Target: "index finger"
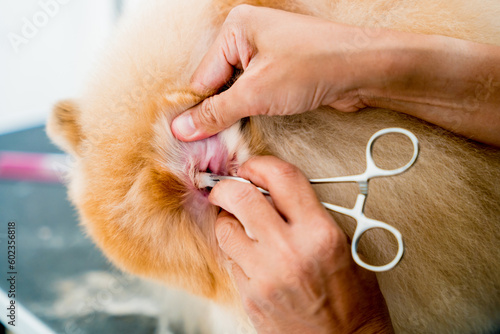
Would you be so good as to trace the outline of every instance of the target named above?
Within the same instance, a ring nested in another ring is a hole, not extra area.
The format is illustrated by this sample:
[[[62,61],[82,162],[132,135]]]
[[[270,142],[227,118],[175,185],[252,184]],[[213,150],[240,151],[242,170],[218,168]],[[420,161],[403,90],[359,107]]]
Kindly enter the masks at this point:
[[[218,183],[212,190],[209,196],[210,203],[218,206],[232,214],[240,221],[248,235],[257,241],[274,240],[278,240],[284,229],[286,224],[278,213],[264,196],[254,185],[231,180],[225,180]]]
[[[223,26],[223,29],[204,57],[192,76],[190,85],[193,90],[201,95],[209,96],[214,94],[230,80],[234,73],[234,68],[245,69],[248,65],[255,52],[254,47],[249,43],[248,39],[243,30],[238,27],[234,22],[233,24]]]
[[[215,231],[218,244],[221,249],[230,259],[235,261],[241,268],[246,268],[246,270],[254,269],[250,266],[253,262],[248,260],[254,258],[254,243],[248,236],[238,220],[231,214],[223,210],[218,217],[215,226]],[[247,277],[249,276],[245,273]]]
[[[284,161],[272,156],[258,156],[250,159],[241,166],[238,171],[238,175],[249,180],[256,185],[268,190],[270,193],[276,208],[286,219],[291,224],[298,222],[302,222],[306,223],[312,220],[314,214],[327,216],[328,214],[319,201],[309,181],[298,168]]]

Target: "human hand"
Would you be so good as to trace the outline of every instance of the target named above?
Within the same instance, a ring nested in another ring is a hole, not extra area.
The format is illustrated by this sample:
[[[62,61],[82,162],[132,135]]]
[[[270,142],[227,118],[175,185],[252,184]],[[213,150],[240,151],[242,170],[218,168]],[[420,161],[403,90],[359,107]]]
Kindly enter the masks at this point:
[[[378,47],[378,43],[369,43],[366,48],[353,53],[346,49],[354,36],[366,33],[368,29],[338,24],[318,18],[266,8],[245,5],[234,8],[227,18],[220,33],[192,77],[191,88],[200,95],[209,96],[219,91],[233,76],[235,69],[242,69],[243,73],[228,90],[208,98],[176,119],[172,126],[173,132],[178,139],[190,141],[206,138],[230,126],[243,117],[254,115],[291,115],[314,109],[322,105],[328,105],[341,111],[355,111],[365,106],[358,95],[358,89],[365,84],[364,80],[371,80],[378,77],[374,72],[380,64],[378,53],[373,51]]]
[[[212,190],[209,199],[212,203],[224,209],[219,216],[215,228],[219,246],[232,262],[232,270],[247,313],[259,333],[388,333],[392,333],[392,327],[384,299],[379,289],[375,275],[355,265],[352,259],[349,246],[345,235],[320,203],[308,181],[297,168],[274,157],[254,157],[240,167],[238,175],[251,181],[256,185],[269,190],[272,201],[267,200],[253,185],[230,180],[220,182]]]
[[[206,138],[228,127],[243,117],[255,115],[289,115],[304,112],[325,105],[347,112],[356,111],[367,106],[385,108],[409,114],[479,141],[500,146],[499,118],[500,94],[494,94],[500,78],[498,63],[500,56],[500,46],[481,44],[443,36],[407,33],[379,28],[358,27],[339,24],[318,18],[266,8],[244,5],[234,8],[227,18],[218,37],[191,78],[191,89],[207,99],[176,118],[172,124],[172,132],[179,140],[192,141]],[[216,95],[234,74],[235,69],[244,70],[242,74],[228,90]],[[364,43],[355,43],[357,38]]]

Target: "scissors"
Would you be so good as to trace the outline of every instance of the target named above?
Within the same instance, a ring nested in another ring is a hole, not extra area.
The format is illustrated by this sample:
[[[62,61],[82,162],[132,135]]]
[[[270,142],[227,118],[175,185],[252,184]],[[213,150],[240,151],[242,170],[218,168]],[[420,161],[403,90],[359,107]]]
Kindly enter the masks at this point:
[[[367,165],[366,169],[362,174],[329,178],[313,179],[309,180],[311,184],[352,182],[357,182],[360,189],[360,194],[358,194],[355,205],[351,209],[327,203],[321,202],[324,207],[332,211],[337,212],[352,217],[357,223],[351,245],[352,255],[355,262],[360,266],[370,271],[379,272],[387,271],[394,268],[398,264],[402,257],[404,252],[404,247],[401,233],[394,227],[386,223],[366,217],[364,213],[365,204],[368,193],[368,183],[371,178],[399,175],[409,169],[415,162],[419,154],[418,139],[413,133],[405,129],[399,128],[386,128],[375,133],[370,139],[367,145],[366,152],[366,157]],[[377,166],[373,159],[372,150],[374,142],[382,136],[391,133],[399,133],[408,137],[411,141],[413,145],[413,155],[409,162],[402,167],[391,170],[383,169]],[[396,238],[398,245],[398,250],[396,255],[393,260],[384,265],[378,266],[368,264],[361,259],[358,254],[358,245],[362,235],[367,231],[376,228],[384,229],[389,232]],[[250,183],[250,181],[238,177],[228,176],[221,176],[210,174],[211,180],[215,183],[225,179],[230,179]],[[269,195],[268,191],[258,187],[256,188],[264,194]]]

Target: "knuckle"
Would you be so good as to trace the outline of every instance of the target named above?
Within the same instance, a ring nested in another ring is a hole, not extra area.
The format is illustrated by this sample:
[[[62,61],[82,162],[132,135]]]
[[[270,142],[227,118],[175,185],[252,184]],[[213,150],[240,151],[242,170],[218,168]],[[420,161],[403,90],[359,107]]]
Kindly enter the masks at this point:
[[[242,303],[246,311],[250,314],[258,313],[258,308],[254,300],[250,297],[245,295],[246,296],[242,296]]]
[[[302,174],[299,169],[295,166],[290,164],[283,161],[273,165],[270,169],[270,173],[275,179],[288,180],[295,180],[298,178],[302,177]]]
[[[231,240],[231,237],[233,233],[233,226],[231,222],[230,223],[227,219],[221,218],[218,222],[215,229],[216,236],[220,247],[224,249],[229,244],[229,240]]]
[[[342,232],[337,228],[335,228],[329,224],[325,223],[318,227],[317,234],[318,232],[318,244],[326,246],[333,247],[338,244],[341,239],[341,236]]]
[[[236,36],[240,35],[242,33],[241,30],[241,26],[240,28],[241,22],[237,19],[233,17],[228,19],[223,25],[222,34],[224,38],[225,43],[235,43]]]
[[[257,197],[261,195],[260,193],[255,186],[248,184],[239,184],[239,185],[236,191],[234,192],[232,201],[238,206],[245,205],[243,204],[254,202],[254,201]]]
[[[258,282],[256,294],[258,295],[258,299],[261,300],[268,301],[273,299],[279,290],[278,285],[277,287],[276,282],[271,282],[270,280],[266,279],[262,279]]]
[[[309,277],[309,273],[307,269],[306,270],[306,265],[309,265],[304,261],[296,261],[291,264],[290,265],[290,269],[289,267],[290,272],[289,276],[294,278],[296,281],[301,282],[307,281]]]
[[[253,299],[253,298],[246,296],[242,296],[242,304],[254,326],[258,326],[264,323],[264,316],[260,303]]]
[[[294,258],[289,260],[288,265],[289,276],[294,278],[300,282],[308,279],[314,272],[317,268],[317,261],[312,256],[302,254]]]
[[[348,253],[348,248],[347,238],[345,234],[338,228],[336,228],[330,224],[321,224],[315,228],[315,244],[314,255],[318,260],[323,261],[328,261],[333,258],[340,258],[344,256]]]
[[[211,130],[215,128],[219,128],[223,126],[224,122],[224,117],[219,111],[216,104],[215,97],[206,98],[202,103],[200,107],[200,111],[198,114],[198,120],[201,125]]]
[[[239,21],[244,18],[252,12],[253,6],[246,4],[243,4],[233,7],[229,13],[226,21],[233,21],[231,20]]]

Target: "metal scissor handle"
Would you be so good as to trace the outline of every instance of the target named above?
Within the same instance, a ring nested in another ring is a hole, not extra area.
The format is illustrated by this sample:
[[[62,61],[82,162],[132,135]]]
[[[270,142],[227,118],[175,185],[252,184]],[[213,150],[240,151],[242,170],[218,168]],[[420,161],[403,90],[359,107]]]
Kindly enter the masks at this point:
[[[402,173],[412,166],[418,157],[419,150],[417,137],[408,130],[400,128],[387,128],[378,131],[371,137],[367,145],[366,152],[366,161],[367,165],[366,169],[362,174],[329,178],[313,179],[308,180],[313,184],[322,183],[357,182],[360,187],[361,194],[358,194],[355,206],[351,209],[346,208],[328,203],[322,202],[322,205],[328,209],[351,217],[355,219],[357,224],[352,240],[351,250],[354,261],[363,268],[376,272],[380,272],[389,270],[393,268],[398,264],[402,257],[404,252],[404,248],[402,236],[398,230],[392,226],[383,222],[369,218],[364,215],[364,207],[368,190],[368,181],[372,178],[376,177],[397,175]],[[390,170],[383,169],[378,167],[373,159],[372,150],[374,142],[380,137],[389,133],[399,133],[407,136],[411,141],[414,149],[412,158],[404,166]],[[378,228],[386,230],[396,238],[398,245],[398,250],[396,255],[392,261],[385,265],[379,266],[370,265],[362,260],[358,254],[358,245],[361,237],[367,230]],[[216,182],[225,179],[232,179],[244,182],[250,183],[250,181],[237,177],[227,176],[221,176],[213,175],[211,181]],[[263,193],[269,195],[268,191],[258,187],[257,189]]]
[[[358,182],[362,191],[366,196],[367,192],[367,182],[372,178],[376,177],[397,175],[402,173],[412,166],[416,160],[419,154],[418,139],[413,133],[405,129],[399,128],[387,128],[378,131],[371,137],[367,145],[366,152],[366,169],[362,174],[328,178],[313,179],[309,180],[312,184],[325,183],[354,182]],[[382,136],[390,133],[400,133],[406,135],[411,141],[413,145],[413,155],[409,162],[403,166],[392,170],[388,170],[378,167],[373,159],[372,152],[373,145],[376,140]]]
[[[417,137],[411,132],[405,129],[399,128],[387,128],[378,131],[371,137],[367,145],[366,154],[367,167],[365,172],[363,173],[367,180],[374,177],[384,176],[388,176],[397,175],[402,173],[412,166],[416,160],[419,152],[418,141]],[[413,155],[409,162],[403,166],[395,169],[388,170],[378,167],[373,159],[372,149],[375,141],[382,136],[391,133],[400,133],[408,137],[411,141],[413,145]]]
[[[368,192],[368,181],[372,178],[377,177],[397,175],[402,173],[412,166],[418,157],[419,150],[417,137],[411,132],[405,129],[399,128],[387,128],[378,131],[371,137],[367,145],[366,152],[366,170],[361,174],[355,175],[321,179],[313,179],[309,181],[312,183],[322,183],[355,182],[359,183],[361,194],[358,195],[354,208],[350,209],[327,203],[321,203],[328,209],[349,216],[355,219],[357,224],[352,240],[352,254],[353,258],[357,264],[366,269],[377,272],[387,271],[393,268],[398,264],[402,257],[404,252],[404,247],[401,233],[397,229],[390,225],[380,221],[366,217],[364,214],[364,206]],[[390,170],[383,169],[377,166],[373,159],[372,150],[375,141],[382,136],[390,133],[399,133],[408,137],[411,141],[413,145],[413,156],[404,166]],[[375,228],[380,228],[389,232],[396,238],[398,245],[398,250],[396,255],[392,261],[385,265],[379,266],[370,265],[363,261],[359,256],[357,251],[360,238],[367,231]]]
[[[364,194],[358,194],[355,206],[351,209],[346,208],[327,203],[322,202],[323,206],[330,210],[349,216],[356,220],[357,225],[352,239],[351,250],[354,261],[360,266],[368,270],[379,272],[387,271],[395,267],[401,259],[404,253],[404,247],[402,235],[397,229],[390,225],[380,221],[366,217],[364,214],[364,208],[366,197]],[[371,265],[365,262],[359,257],[358,250],[358,245],[361,237],[366,231],[377,228],[383,229],[389,232],[396,238],[398,245],[398,250],[396,255],[391,262],[381,266],[377,266]]]

